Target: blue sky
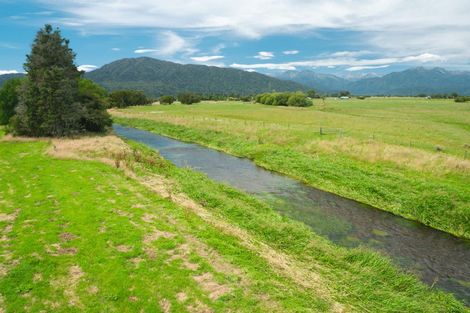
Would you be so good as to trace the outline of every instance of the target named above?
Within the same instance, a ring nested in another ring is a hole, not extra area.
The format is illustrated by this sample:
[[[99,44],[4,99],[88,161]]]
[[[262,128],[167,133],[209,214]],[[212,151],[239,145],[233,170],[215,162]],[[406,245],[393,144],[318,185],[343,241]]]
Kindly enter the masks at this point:
[[[147,56],[182,63],[193,63],[236,68],[267,73],[288,70],[310,70],[347,76],[360,76],[369,73],[381,74],[417,66],[438,66],[456,70],[470,70],[470,20],[467,15],[470,10],[470,0],[429,1],[381,0],[277,0],[242,0],[227,2],[216,0],[174,0],[170,1],[154,0],[113,1],[107,0],[60,0],[20,1],[0,0],[0,73],[21,72],[24,60],[37,30],[46,23],[59,27],[77,54],[76,63],[88,71],[120,58]]]

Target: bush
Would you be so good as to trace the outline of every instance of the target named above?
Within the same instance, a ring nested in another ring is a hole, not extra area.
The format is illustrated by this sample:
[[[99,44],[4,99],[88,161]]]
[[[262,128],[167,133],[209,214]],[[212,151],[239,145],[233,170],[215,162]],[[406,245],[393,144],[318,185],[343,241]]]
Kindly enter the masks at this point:
[[[79,101],[85,106],[85,110],[81,119],[81,123],[84,127],[86,131],[93,132],[102,132],[112,125],[112,121],[110,116],[106,110],[108,98],[106,90],[92,81],[87,79],[81,78],[78,85],[79,87]]]
[[[175,97],[170,95],[166,95],[168,96],[161,96],[159,99],[160,104],[171,104],[176,101]]]
[[[296,93],[282,92],[284,93],[267,93],[256,95],[254,98],[255,102],[268,105],[283,106],[292,106],[305,107],[313,105],[313,103],[305,94],[300,92]]]
[[[18,93],[17,89],[21,84],[22,79],[18,78],[12,79],[6,81],[0,89],[0,125],[7,125],[12,117],[15,115],[15,108],[18,104]]]
[[[119,91],[114,91],[110,93],[109,98],[110,107],[123,108],[130,106],[147,105],[151,103],[151,100],[147,98],[145,94],[141,91],[131,90],[117,90]]]
[[[291,94],[288,101],[288,106],[306,107],[310,106],[314,105],[313,104],[312,100],[308,99],[303,93],[294,93],[296,94]]]
[[[457,97],[456,97],[454,101],[457,102],[461,103],[465,102],[470,101],[470,97],[463,96],[459,96]]]
[[[183,104],[190,104],[197,103],[201,102],[201,97],[200,95],[188,92],[183,92],[185,93],[180,93],[178,96],[178,101],[179,101]]]

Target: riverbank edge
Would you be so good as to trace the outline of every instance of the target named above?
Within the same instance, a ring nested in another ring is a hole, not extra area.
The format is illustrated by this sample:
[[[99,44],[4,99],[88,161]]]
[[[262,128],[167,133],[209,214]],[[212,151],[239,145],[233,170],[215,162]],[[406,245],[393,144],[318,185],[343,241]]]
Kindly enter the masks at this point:
[[[470,312],[452,294],[436,289],[421,282],[413,274],[404,272],[388,258],[366,248],[347,248],[341,247],[316,234],[307,226],[301,222],[282,216],[269,206],[256,198],[226,185],[213,181],[204,174],[185,168],[178,168],[169,161],[162,159],[158,152],[141,143],[124,139],[132,148],[148,156],[141,159],[151,159],[158,158],[167,166],[146,166],[143,171],[149,171],[170,180],[175,191],[183,193],[202,205],[212,213],[247,231],[258,239],[267,243],[275,249],[286,253],[311,270],[317,271],[334,283],[328,284],[339,296],[336,300],[351,305],[360,311],[371,312],[393,312],[398,311],[431,312],[441,304],[450,312]],[[425,302],[429,307],[419,305],[415,306],[414,301],[420,301],[429,297]],[[364,298],[368,298],[368,305],[364,306]]]

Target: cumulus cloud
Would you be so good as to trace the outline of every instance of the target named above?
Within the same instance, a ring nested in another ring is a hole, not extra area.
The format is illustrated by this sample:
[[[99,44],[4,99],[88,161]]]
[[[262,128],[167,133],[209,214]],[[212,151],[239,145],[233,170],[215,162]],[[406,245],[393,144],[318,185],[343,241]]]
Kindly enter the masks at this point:
[[[98,67],[94,65],[81,65],[76,68],[80,71],[82,71],[89,72],[94,70]]]
[[[16,70],[0,70],[0,75],[11,74],[13,74],[20,73]]]
[[[115,47],[111,48],[112,51],[119,51],[122,49]]]
[[[287,50],[282,52],[284,53],[282,54],[287,55],[295,55],[299,53],[299,51],[297,50]]]
[[[274,53],[272,52],[264,51],[260,51],[254,58],[260,59],[261,60],[265,60],[272,59],[274,57]]]
[[[191,57],[190,59],[197,62],[205,62],[217,60],[222,59],[225,57],[223,56],[218,55],[214,56],[207,56]]]

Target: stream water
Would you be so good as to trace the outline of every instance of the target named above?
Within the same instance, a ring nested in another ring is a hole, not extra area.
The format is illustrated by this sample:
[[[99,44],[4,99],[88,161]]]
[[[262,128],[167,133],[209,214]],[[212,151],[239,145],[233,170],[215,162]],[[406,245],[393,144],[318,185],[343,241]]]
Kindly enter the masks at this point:
[[[205,174],[213,180],[228,184],[265,201],[280,213],[307,224],[317,233],[342,246],[351,247],[363,245],[378,251],[388,256],[405,269],[417,275],[422,281],[452,293],[470,306],[470,241],[462,239],[358,202],[344,198],[334,194],[313,188],[293,179],[259,167],[249,160],[232,156],[200,145],[183,142],[141,130],[115,125],[114,130],[117,135],[139,142],[158,150],[161,155],[179,167],[189,167]]]

